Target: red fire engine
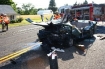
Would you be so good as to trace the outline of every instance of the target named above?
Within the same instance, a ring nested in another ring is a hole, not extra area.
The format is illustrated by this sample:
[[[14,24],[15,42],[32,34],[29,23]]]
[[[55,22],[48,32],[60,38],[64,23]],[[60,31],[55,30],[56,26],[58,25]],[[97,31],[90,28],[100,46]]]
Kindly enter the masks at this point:
[[[102,20],[102,18],[105,19],[105,5],[103,4],[85,4],[87,5],[83,5],[73,6],[71,10],[72,10],[72,14],[79,19],[92,20]]]

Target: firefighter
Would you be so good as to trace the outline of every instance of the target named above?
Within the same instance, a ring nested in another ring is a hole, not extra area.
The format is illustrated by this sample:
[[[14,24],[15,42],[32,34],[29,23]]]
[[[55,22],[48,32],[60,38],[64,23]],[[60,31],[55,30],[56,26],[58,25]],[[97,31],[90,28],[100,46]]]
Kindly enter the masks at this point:
[[[40,15],[41,17],[42,23],[44,20],[44,15],[42,14]]]
[[[2,32],[4,32],[4,28],[3,17],[3,12],[0,16],[0,23],[2,26]]]
[[[10,21],[7,15],[8,14],[2,14],[2,22],[1,20],[2,28],[2,32],[4,32],[8,30],[8,25]],[[6,30],[5,31],[5,29],[6,29]]]
[[[2,15],[1,13],[0,18],[0,24],[2,24],[3,13]]]
[[[60,15],[57,11],[54,16],[54,19],[58,19],[62,17]]]
[[[63,18],[64,14],[62,13],[60,13],[61,18]]]
[[[78,19],[76,17],[72,20],[77,21]]]

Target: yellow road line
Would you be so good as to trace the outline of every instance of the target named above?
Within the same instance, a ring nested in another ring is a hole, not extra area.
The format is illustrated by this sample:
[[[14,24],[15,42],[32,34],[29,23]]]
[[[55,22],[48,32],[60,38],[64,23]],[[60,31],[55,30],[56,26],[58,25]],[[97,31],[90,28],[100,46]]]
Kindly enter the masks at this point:
[[[35,46],[31,46],[29,47],[16,52],[11,54],[4,57],[0,58],[0,64],[4,62],[14,58],[30,50],[31,49],[33,49],[31,48]]]

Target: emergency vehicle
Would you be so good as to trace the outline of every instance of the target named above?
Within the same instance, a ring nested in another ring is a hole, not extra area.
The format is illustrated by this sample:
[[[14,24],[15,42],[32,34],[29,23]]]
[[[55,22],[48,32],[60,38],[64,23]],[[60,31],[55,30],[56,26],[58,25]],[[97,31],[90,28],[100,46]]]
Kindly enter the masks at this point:
[[[72,16],[73,14],[75,18],[76,17],[83,20],[83,19],[86,20],[98,20],[98,21],[102,20],[102,17],[105,21],[105,4],[99,4],[89,3],[91,4],[86,4],[80,5],[69,7],[67,8],[66,6],[66,9],[70,9],[72,14]],[[59,8],[63,8],[63,9],[59,9],[59,10],[63,10],[65,9],[64,8],[65,7],[61,7]]]
[[[79,17],[80,19],[91,20],[95,20],[93,19],[100,20],[101,20],[101,16],[105,14],[105,5],[103,4],[94,4],[90,3],[92,4],[81,5],[77,6],[73,6],[72,9],[72,11],[75,17]]]

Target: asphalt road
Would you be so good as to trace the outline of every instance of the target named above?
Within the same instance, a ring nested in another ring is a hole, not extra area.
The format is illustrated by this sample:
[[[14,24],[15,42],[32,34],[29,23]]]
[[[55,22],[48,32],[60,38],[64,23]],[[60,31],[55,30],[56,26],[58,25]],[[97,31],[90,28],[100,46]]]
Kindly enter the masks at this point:
[[[100,40],[100,37],[97,37],[98,35],[105,36],[105,24],[103,25],[101,25],[97,27],[97,31],[93,38],[89,40],[90,39],[88,39],[80,43],[83,44],[84,44],[86,48],[86,51],[84,52],[80,50],[79,49],[74,47],[74,46],[67,49],[66,48],[64,53],[57,52],[58,56],[58,63],[59,69],[105,69],[105,54],[104,56],[105,52],[105,40]],[[37,26],[31,25],[29,25],[27,26],[18,27],[14,28],[10,28],[9,31],[5,32],[0,32],[0,57],[2,57],[9,54],[25,48],[30,46],[30,45],[34,44],[35,40],[37,39],[37,35],[36,35],[39,29],[41,29],[42,28]],[[8,61],[2,64],[0,64],[0,69],[49,69],[49,64],[48,57],[46,57],[46,55],[43,51],[42,52],[40,48],[37,48],[37,50],[34,50],[34,49],[14,59],[16,63],[10,63],[10,61]]]

